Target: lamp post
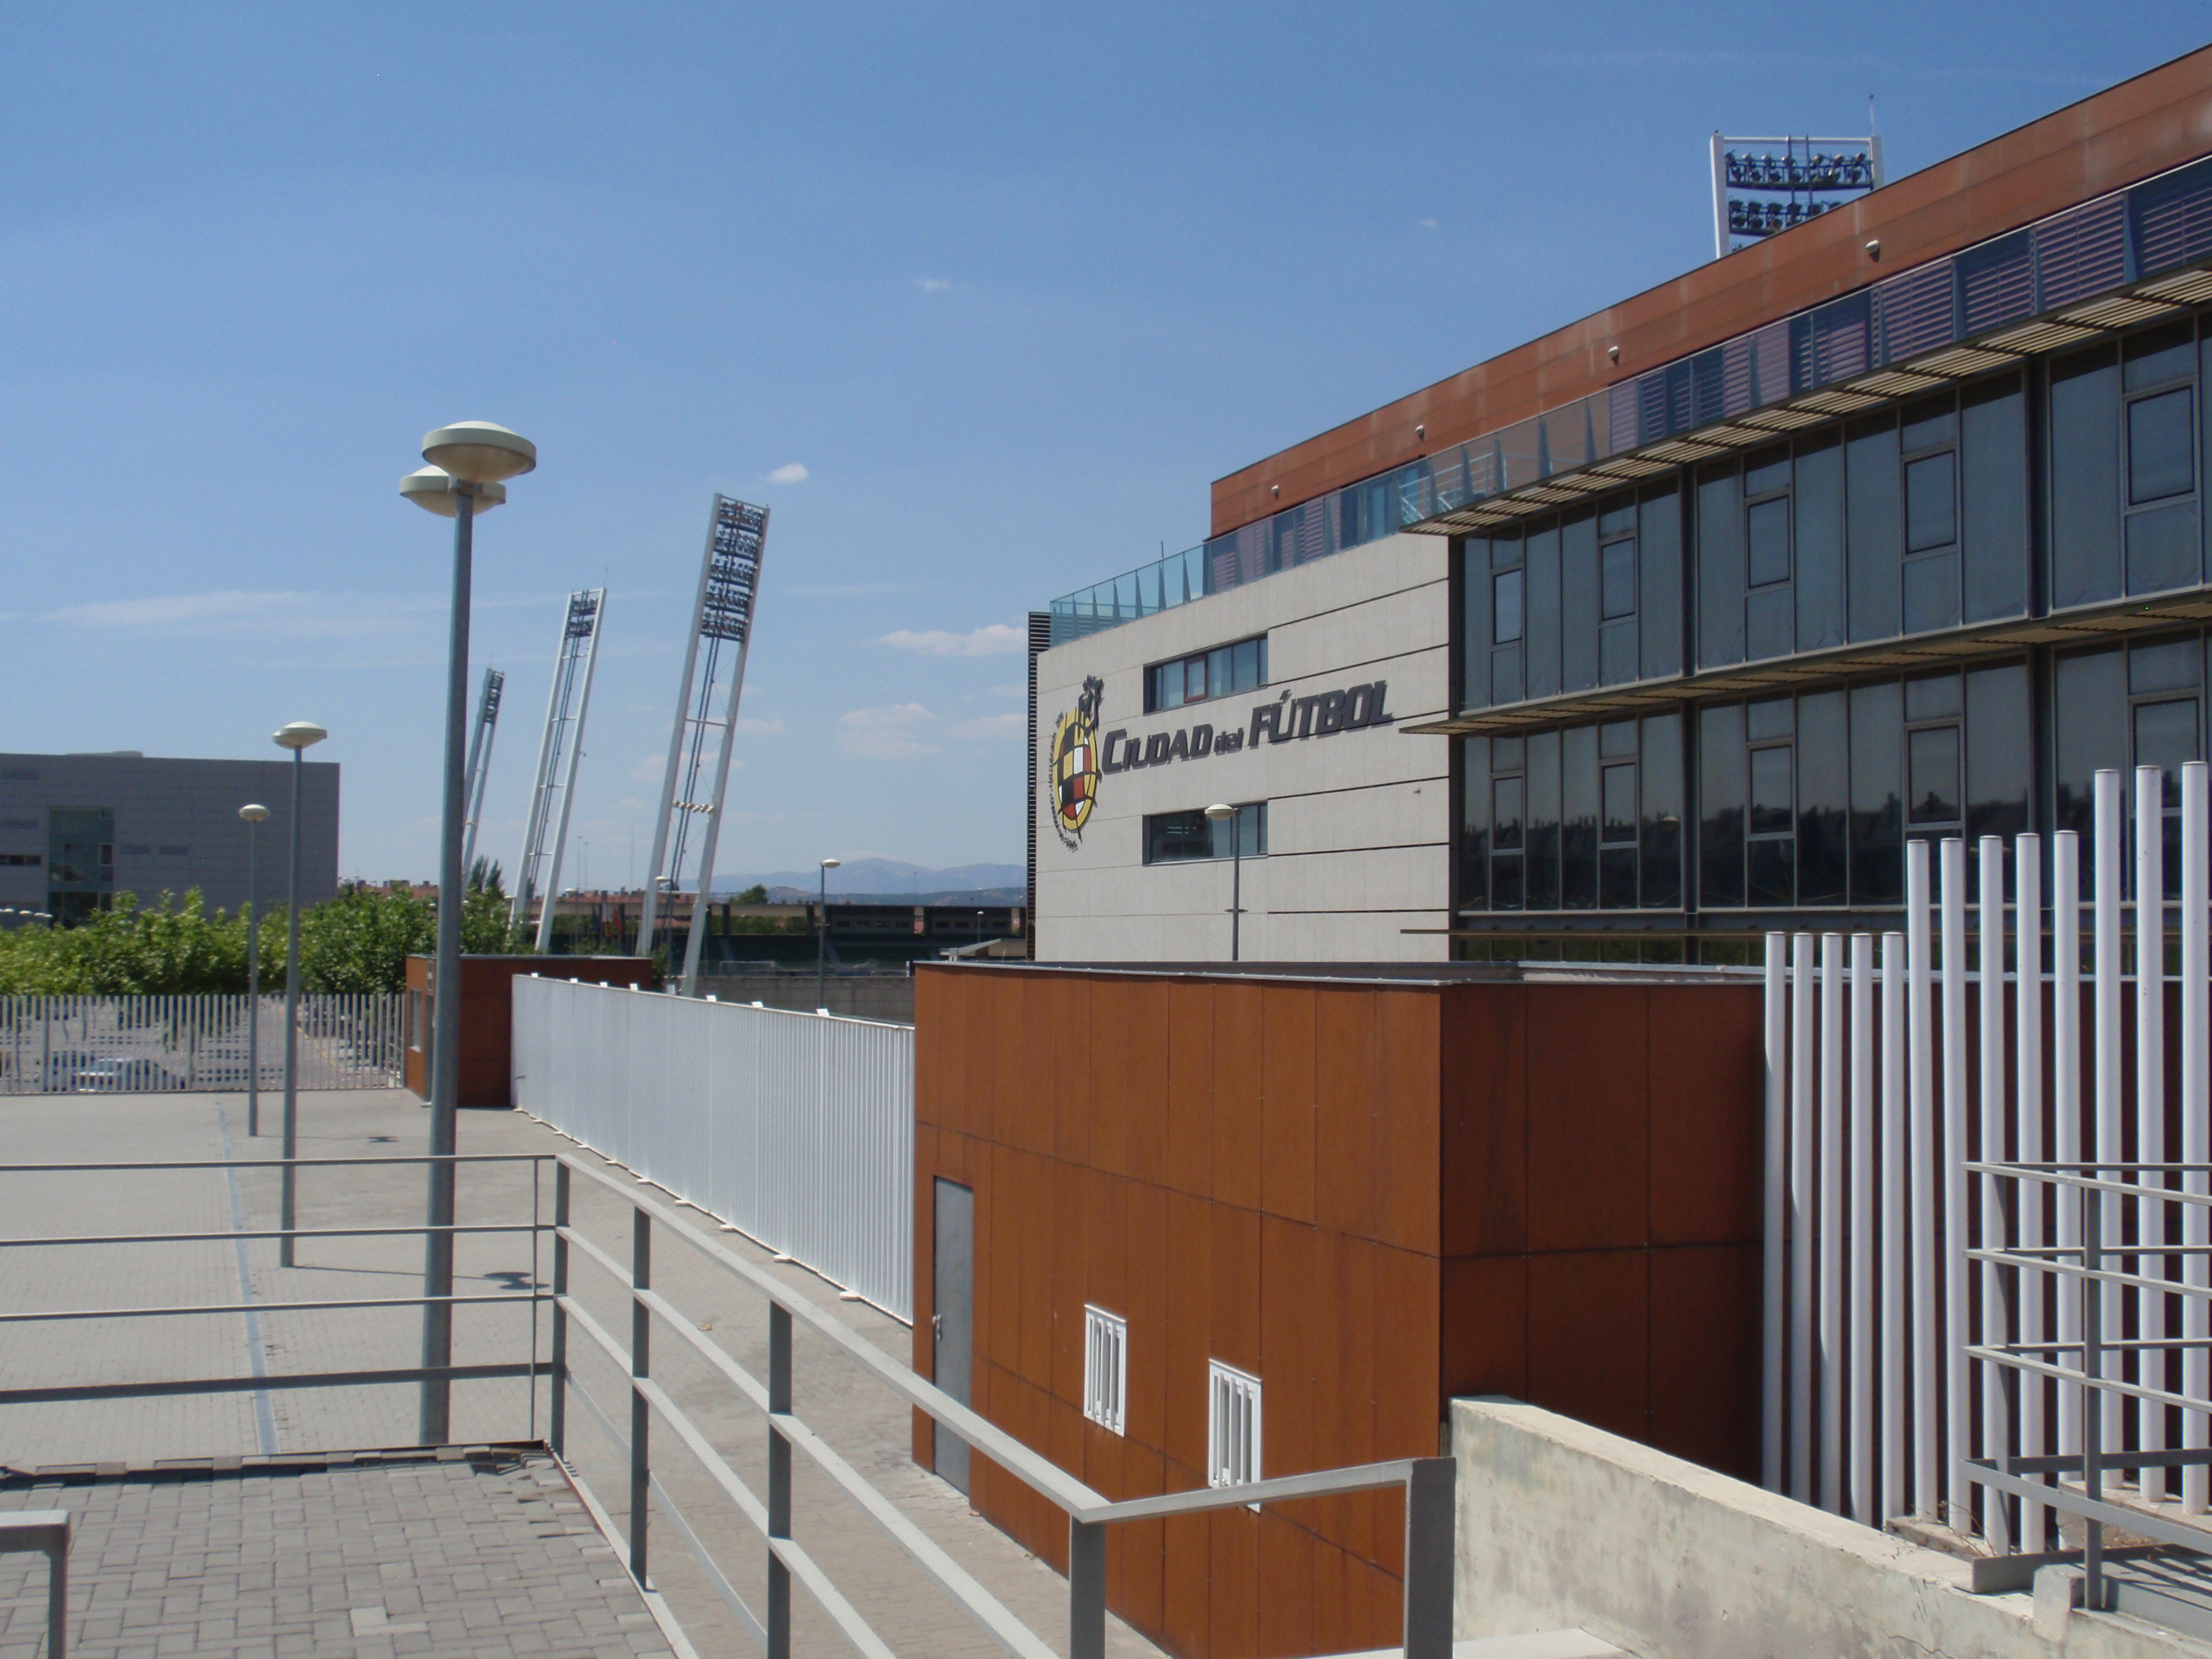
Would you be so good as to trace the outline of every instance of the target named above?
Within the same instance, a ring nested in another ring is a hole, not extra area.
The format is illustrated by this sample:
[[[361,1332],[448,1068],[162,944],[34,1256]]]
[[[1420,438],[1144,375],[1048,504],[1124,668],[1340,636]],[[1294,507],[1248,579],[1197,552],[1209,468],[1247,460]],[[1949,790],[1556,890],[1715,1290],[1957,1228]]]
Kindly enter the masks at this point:
[[[434,974],[429,1155],[422,1354],[424,1370],[447,1369],[451,1364],[454,1197],[455,1115],[458,1093],[461,925],[465,904],[464,839],[466,815],[467,688],[473,516],[505,501],[504,480],[535,469],[535,445],[507,428],[484,422],[466,422],[427,433],[421,450],[427,466],[402,478],[399,491],[420,507],[455,520],[445,738],[436,950]],[[450,1431],[450,1377],[431,1375],[422,1384],[417,1437],[423,1445],[445,1444]]]
[[[1232,831],[1232,901],[1231,908],[1232,924],[1231,962],[1241,961],[1241,813],[1236,806],[1218,802],[1205,809],[1205,815],[1217,825],[1224,819],[1231,822]]]
[[[299,896],[301,854],[301,811],[304,750],[328,737],[326,730],[309,721],[293,721],[272,735],[274,742],[292,753],[289,863],[284,1079],[280,1264],[287,1268],[295,1265],[295,1242],[296,1170],[298,1006],[301,989]]]
[[[820,860],[818,905],[817,908],[817,1012],[826,1012],[825,979],[826,975],[826,937],[827,933],[826,879],[828,870],[840,866],[841,860],[834,857]]]
[[[261,919],[258,906],[258,827],[270,816],[265,805],[250,803],[239,808],[239,817],[247,824],[249,832],[248,926],[249,1008],[248,1016],[249,1107],[248,1137],[258,1136],[258,941]]]

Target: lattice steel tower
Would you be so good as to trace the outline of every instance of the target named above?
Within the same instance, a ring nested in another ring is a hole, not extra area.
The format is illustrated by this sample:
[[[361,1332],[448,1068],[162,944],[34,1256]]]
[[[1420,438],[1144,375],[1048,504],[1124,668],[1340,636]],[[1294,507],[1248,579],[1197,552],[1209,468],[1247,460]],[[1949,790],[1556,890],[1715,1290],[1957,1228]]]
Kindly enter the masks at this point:
[[[537,933],[537,948],[542,952],[550,947],[559,890],[558,885],[606,595],[605,588],[574,592],[569,595],[559,643],[512,916],[513,926],[526,924],[533,897],[543,894],[542,910]]]
[[[485,670],[477,714],[468,754],[465,796],[467,805],[463,868],[465,875],[473,871],[486,778],[488,775],[505,676],[501,671],[489,667]]]
[[[677,896],[685,890],[685,862],[696,856],[688,934],[679,989],[683,995],[695,995],[717,844],[764,549],[769,510],[719,495],[715,495],[643,899],[636,953],[647,956],[653,949],[664,892],[672,921]],[[714,744],[711,792],[702,795],[701,786],[710,741]]]

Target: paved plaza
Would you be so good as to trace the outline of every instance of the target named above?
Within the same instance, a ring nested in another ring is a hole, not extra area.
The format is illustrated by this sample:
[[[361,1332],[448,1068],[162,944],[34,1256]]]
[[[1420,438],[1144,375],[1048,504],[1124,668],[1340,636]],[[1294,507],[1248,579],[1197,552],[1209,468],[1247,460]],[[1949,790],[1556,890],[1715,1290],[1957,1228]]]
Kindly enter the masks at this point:
[[[35,1471],[82,1466],[144,1469],[162,1459],[265,1460],[414,1445],[417,1391],[411,1383],[0,1407],[0,1505],[77,1512],[79,1581],[72,1594],[73,1652],[552,1653],[658,1651],[664,1640],[585,1511],[563,1511],[551,1537],[460,1517],[484,1511],[541,1516],[563,1501],[559,1464],[508,1454],[512,1465],[383,1463],[376,1474],[264,1475],[164,1484],[118,1472],[58,1487]],[[0,1388],[172,1377],[224,1377],[413,1365],[420,1350],[415,1308],[316,1311],[285,1304],[336,1298],[404,1297],[421,1283],[420,1236],[378,1235],[300,1241],[296,1266],[279,1267],[276,1241],[98,1245],[0,1250],[0,1311],[252,1304],[252,1312],[12,1325],[0,1337]],[[895,1395],[803,1331],[795,1351],[795,1411],[948,1554],[1057,1651],[1066,1652],[1065,1580],[975,1515],[959,1493],[912,1463],[910,1413]],[[19,1097],[0,1102],[0,1163],[276,1157],[278,1102],[264,1097],[263,1127],[246,1136],[245,1100],[237,1095]],[[0,1236],[84,1235],[272,1228],[277,1220],[278,1171],[0,1176]],[[794,1534],[896,1653],[933,1657],[996,1651],[995,1644],[805,1457],[795,1460]],[[702,1655],[755,1651],[753,1640],[660,1504],[673,1504],[728,1584],[755,1613],[765,1600],[765,1549],[727,1498],[669,1431],[655,1425],[653,1583]],[[662,1227],[654,1250],[654,1285],[756,1377],[767,1365],[767,1304]],[[620,1531],[627,1526],[627,1456],[595,1419],[628,1433],[626,1378],[580,1334],[573,1334],[568,1462]],[[766,1489],[766,1424],[751,1405],[671,1331],[656,1339],[654,1376],[757,1495]],[[427,1112],[399,1091],[308,1094],[301,1098],[301,1156],[343,1158],[419,1152]],[[424,1211],[421,1166],[301,1171],[298,1225],[394,1227]],[[543,1441],[549,1433],[550,1384],[520,1378],[456,1383],[451,1438],[461,1447]],[[456,1293],[501,1297],[550,1285],[550,1247],[525,1232],[464,1234],[456,1243]],[[550,1218],[551,1167],[528,1160],[463,1168],[457,1218],[485,1225]],[[902,1364],[911,1347],[905,1325],[696,1214],[696,1235],[721,1243],[799,1290]],[[550,1355],[550,1315],[526,1301],[456,1310],[455,1361],[522,1363]],[[0,1659],[44,1630],[44,1565],[36,1557],[0,1557]],[[465,1111],[459,1126],[463,1154],[575,1152],[575,1145],[519,1113]],[[371,1582],[388,1565],[411,1580],[417,1547],[450,1557],[459,1624],[428,1613],[432,1585],[419,1586],[424,1617],[403,1601],[366,1599],[352,1587]],[[154,1574],[165,1560],[215,1583],[213,1601],[238,1607],[236,1642],[215,1645],[198,1623],[155,1629],[136,1620],[210,1600],[205,1583],[150,1601]],[[575,1224],[617,1261],[629,1256],[630,1210],[616,1194],[580,1180]],[[573,1292],[608,1332],[628,1342],[629,1303],[623,1287],[577,1252]],[[849,1650],[803,1590],[794,1592],[794,1652]],[[227,1537],[273,1535],[295,1577],[270,1577],[265,1565],[221,1553]],[[125,1612],[93,1607],[112,1541]],[[1127,1659],[1158,1650],[1109,1620],[1109,1653]],[[316,1526],[351,1539],[343,1548],[316,1547]]]

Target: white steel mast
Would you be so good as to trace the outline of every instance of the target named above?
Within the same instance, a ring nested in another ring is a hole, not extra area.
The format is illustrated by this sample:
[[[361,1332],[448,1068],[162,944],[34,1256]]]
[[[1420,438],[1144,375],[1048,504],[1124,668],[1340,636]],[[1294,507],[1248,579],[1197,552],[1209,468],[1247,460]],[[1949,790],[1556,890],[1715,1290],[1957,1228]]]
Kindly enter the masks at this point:
[[[550,948],[559,890],[558,885],[606,595],[605,588],[572,592],[564,614],[512,915],[512,926],[526,926],[533,897],[543,897],[536,941],[540,952]]]
[[[488,667],[484,673],[477,714],[467,759],[465,793],[467,806],[463,867],[465,876],[473,872],[485,781],[488,775],[505,677],[501,670]]]
[[[714,503],[643,899],[635,953],[650,954],[665,891],[672,919],[694,835],[693,820],[703,820],[696,833],[696,866],[679,991],[686,996],[696,994],[718,840],[764,550],[769,509],[717,495]],[[710,738],[716,747],[709,790],[702,793]]]

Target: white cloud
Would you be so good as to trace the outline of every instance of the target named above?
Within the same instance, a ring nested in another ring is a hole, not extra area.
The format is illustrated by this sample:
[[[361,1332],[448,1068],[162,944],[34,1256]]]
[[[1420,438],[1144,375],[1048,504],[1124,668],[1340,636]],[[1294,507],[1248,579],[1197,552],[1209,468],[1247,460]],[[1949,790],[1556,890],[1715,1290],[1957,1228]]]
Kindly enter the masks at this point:
[[[641,783],[659,783],[665,776],[666,758],[665,754],[648,756],[639,760],[630,769],[629,776],[631,781]]]
[[[740,733],[754,733],[763,735],[782,734],[787,729],[786,722],[780,719],[749,716],[740,714],[737,728]]]
[[[332,595],[306,592],[232,590],[95,601],[46,613],[41,620],[59,625],[181,634],[256,634],[295,638],[312,636],[358,636],[413,629],[428,602],[417,599],[368,601],[357,595]]]
[[[918,733],[933,718],[927,707],[915,702],[855,709],[841,715],[840,746],[848,753],[868,758],[896,758],[936,752],[937,745],[921,740]]]
[[[951,285],[949,280],[935,277],[925,276],[915,279],[915,286],[925,294],[933,294],[947,290]]]
[[[810,477],[809,470],[802,464],[793,462],[777,467],[767,475],[769,482],[780,484],[793,484],[804,482]]]
[[[1432,217],[1424,217],[1416,222],[1420,227],[1428,230],[1434,231],[1439,228],[1439,221]]]
[[[949,729],[956,735],[967,738],[998,739],[1026,736],[1026,712],[1007,712],[957,722]]]
[[[962,634],[941,630],[895,630],[874,642],[930,656],[980,656],[1018,651],[1025,648],[1025,636],[1020,629],[1007,624],[994,623]]]

